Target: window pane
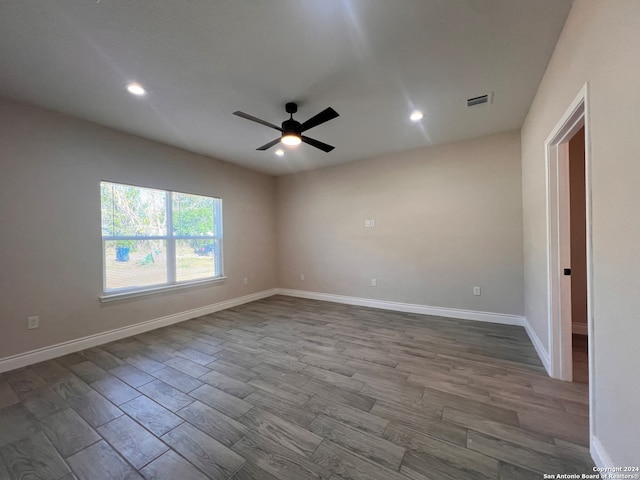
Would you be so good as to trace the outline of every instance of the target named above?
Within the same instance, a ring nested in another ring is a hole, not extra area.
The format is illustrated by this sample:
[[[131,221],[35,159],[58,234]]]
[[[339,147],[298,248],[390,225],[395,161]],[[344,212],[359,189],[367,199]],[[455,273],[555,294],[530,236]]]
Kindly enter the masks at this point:
[[[112,190],[112,184],[101,182],[100,186],[101,190],[102,236],[110,236],[114,235],[114,223],[113,219],[114,215],[114,198]]]
[[[104,292],[134,291],[154,286],[168,285],[222,276],[221,250],[222,246],[222,199],[106,182],[101,182],[101,218],[104,247]]]
[[[173,230],[175,235],[180,236],[199,236],[214,235],[214,202],[216,199],[209,197],[179,193],[173,193]]]
[[[106,283],[105,291],[127,288],[144,287],[168,283],[167,282],[166,240],[119,240],[115,241],[107,240],[105,244],[104,258]]]
[[[101,182],[102,226],[102,236],[159,236],[166,235],[166,198],[167,192],[146,188]]]
[[[219,267],[217,264],[219,256],[219,245],[217,240],[176,240],[176,278],[178,282],[208,278],[218,275]]]

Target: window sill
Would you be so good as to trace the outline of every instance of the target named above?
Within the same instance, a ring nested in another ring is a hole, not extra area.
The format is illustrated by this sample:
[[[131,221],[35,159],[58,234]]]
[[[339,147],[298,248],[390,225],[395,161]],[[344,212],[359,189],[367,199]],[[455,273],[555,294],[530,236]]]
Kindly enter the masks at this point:
[[[138,289],[133,291],[129,290],[103,294],[99,296],[100,302],[104,303],[136,297],[152,295],[158,293],[168,292],[185,289],[193,287],[201,286],[219,283],[224,283],[227,277],[222,276],[204,280],[178,284],[174,285],[165,285],[156,287],[152,287],[144,289]]]

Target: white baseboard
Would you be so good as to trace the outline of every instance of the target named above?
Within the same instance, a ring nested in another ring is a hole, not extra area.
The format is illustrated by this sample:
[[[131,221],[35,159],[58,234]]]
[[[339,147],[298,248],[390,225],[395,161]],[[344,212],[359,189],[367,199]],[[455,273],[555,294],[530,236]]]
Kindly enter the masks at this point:
[[[545,367],[549,371],[550,360],[540,341],[523,316],[413,304],[345,296],[289,289],[273,289],[224,301],[198,308],[85,337],[0,359],[0,373],[72,353],[173,324],[279,294],[289,296],[403,312],[520,326],[524,326],[533,344]]]
[[[540,339],[526,318],[525,317],[524,326],[526,331],[548,375],[552,376],[551,360],[550,356],[548,352],[543,345]]]
[[[607,468],[611,469],[612,467],[616,466],[609,455],[606,451],[601,443],[597,437],[592,435],[590,439],[590,452],[593,460],[596,466],[602,468]]]
[[[51,359],[121,339],[180,322],[272,296],[277,293],[277,289],[272,289],[224,301],[198,308],[146,321],[129,326],[120,328],[42,348],[0,359],[0,373]]]
[[[521,316],[497,313],[458,309],[395,302],[363,298],[313,292],[289,289],[277,289],[277,293],[281,295],[325,301],[337,303],[362,306],[381,309],[420,314],[487,322],[521,326],[525,326],[525,318]]]
[[[572,333],[575,334],[584,335],[588,335],[588,329],[587,324],[577,323],[572,323]]]

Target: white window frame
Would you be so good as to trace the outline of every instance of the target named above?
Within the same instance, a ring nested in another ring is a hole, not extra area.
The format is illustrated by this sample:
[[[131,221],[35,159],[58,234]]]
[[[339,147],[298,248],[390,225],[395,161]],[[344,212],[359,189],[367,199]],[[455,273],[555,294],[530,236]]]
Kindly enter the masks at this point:
[[[146,236],[107,236],[101,234],[103,274],[102,294],[100,298],[101,302],[106,302],[121,299],[151,294],[165,291],[181,289],[207,284],[225,281],[223,254],[223,221],[222,198],[210,196],[121,183],[103,180],[99,184],[109,184],[141,189],[154,190],[165,193],[166,229],[166,235]],[[166,241],[166,267],[167,279],[166,283],[140,287],[126,287],[107,290],[106,259],[106,241],[120,241],[121,240],[162,240]],[[197,236],[181,235],[175,235],[173,225],[173,194],[191,195],[214,199],[214,219],[219,219],[219,222],[214,222],[214,235],[201,235]],[[214,246],[214,261],[219,273],[211,276],[195,280],[178,281],[176,277],[176,244],[177,240],[210,240],[218,244],[217,254]],[[100,201],[102,219],[102,201]]]

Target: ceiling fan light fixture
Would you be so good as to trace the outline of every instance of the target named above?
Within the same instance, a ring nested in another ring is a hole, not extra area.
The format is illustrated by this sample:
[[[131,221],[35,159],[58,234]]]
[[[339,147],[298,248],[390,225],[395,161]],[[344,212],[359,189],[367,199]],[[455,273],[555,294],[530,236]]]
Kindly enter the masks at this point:
[[[424,116],[424,115],[421,111],[417,110],[414,110],[410,115],[410,120],[414,122],[417,122],[421,120]]]
[[[286,145],[290,146],[294,146],[299,145],[302,141],[299,135],[298,134],[289,132],[289,133],[284,134],[281,138],[281,142]]]
[[[285,153],[282,149],[279,149],[275,151],[275,155],[279,156],[280,157],[284,156],[284,152]]]
[[[132,82],[126,85],[126,87],[129,93],[136,96],[143,96],[147,93],[143,86],[136,82]]]

